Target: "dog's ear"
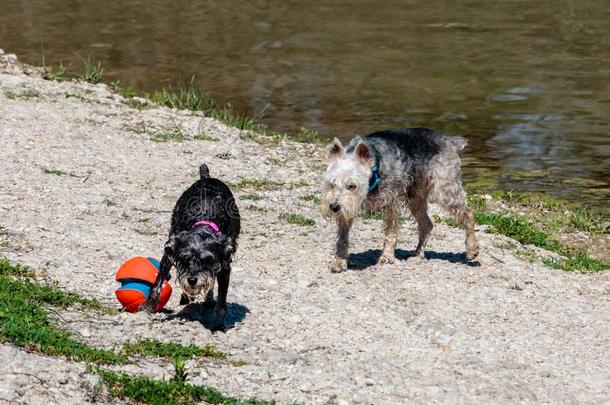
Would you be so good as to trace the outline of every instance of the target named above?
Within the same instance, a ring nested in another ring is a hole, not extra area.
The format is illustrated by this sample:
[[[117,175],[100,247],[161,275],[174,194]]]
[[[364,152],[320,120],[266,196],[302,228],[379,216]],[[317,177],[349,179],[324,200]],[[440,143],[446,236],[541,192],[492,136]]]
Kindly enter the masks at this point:
[[[224,252],[226,257],[232,257],[236,250],[236,244],[234,239],[230,237],[227,237],[226,239]]]
[[[327,150],[327,158],[328,162],[331,162],[345,154],[345,151],[343,146],[341,142],[336,138],[334,138],[332,142],[328,145]]]
[[[172,255],[175,251],[177,243],[177,236],[173,233],[168,239],[165,244],[164,251],[165,249],[165,253]]]
[[[171,234],[165,244],[165,252],[171,255],[175,253],[178,243],[182,236],[183,237],[186,232],[184,232],[184,231],[177,234]]]
[[[363,164],[369,167],[373,165],[373,158],[370,150],[367,144],[363,142],[359,142],[356,147],[355,150],[354,154],[359,161]]]

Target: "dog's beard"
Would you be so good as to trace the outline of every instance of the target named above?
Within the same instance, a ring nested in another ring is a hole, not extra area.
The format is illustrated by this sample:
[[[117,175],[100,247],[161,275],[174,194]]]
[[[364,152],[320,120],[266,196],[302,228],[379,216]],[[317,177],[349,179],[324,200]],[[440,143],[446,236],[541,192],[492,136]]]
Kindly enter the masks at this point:
[[[186,295],[193,300],[197,297],[201,295],[205,296],[212,289],[214,285],[214,278],[208,275],[205,275],[201,273],[194,275],[190,273],[184,273],[178,275],[178,283],[185,295]],[[197,283],[194,285],[189,284],[188,278],[193,276],[197,277]]]
[[[340,196],[338,196],[334,193],[327,193],[324,197],[320,207],[322,215],[324,218],[341,222],[348,222],[358,215],[362,210],[365,200],[364,196],[349,192],[347,191]],[[330,204],[337,203],[342,207],[338,212],[333,212],[330,208]]]

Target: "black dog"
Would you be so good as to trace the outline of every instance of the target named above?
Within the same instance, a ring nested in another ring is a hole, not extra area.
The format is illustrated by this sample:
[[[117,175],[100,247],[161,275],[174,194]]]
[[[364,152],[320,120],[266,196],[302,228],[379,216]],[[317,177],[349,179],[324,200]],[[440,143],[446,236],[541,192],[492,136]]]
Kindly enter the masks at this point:
[[[223,324],[227,309],[226,302],[232,259],[237,247],[237,241],[240,231],[240,216],[233,195],[227,185],[215,178],[210,178],[208,168],[204,163],[200,168],[200,179],[184,192],[177,202],[173,212],[169,236],[161,262],[159,275],[143,308],[149,312],[155,312],[159,298],[162,281],[168,279],[171,267],[176,267],[178,272],[178,282],[183,292],[180,303],[182,305],[190,303],[201,293],[206,295],[206,305],[214,306],[214,282],[218,279],[218,299],[214,308],[219,323]]]

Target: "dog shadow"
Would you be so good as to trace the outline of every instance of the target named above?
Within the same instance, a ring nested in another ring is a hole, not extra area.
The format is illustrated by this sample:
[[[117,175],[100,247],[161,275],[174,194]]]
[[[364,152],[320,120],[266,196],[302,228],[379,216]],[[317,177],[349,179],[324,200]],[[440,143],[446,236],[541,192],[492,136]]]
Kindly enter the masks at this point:
[[[366,251],[357,253],[353,253],[348,256],[348,270],[360,271],[372,266],[376,265],[383,252],[379,249],[371,249]],[[443,260],[452,263],[457,263],[466,265],[470,267],[477,267],[481,266],[480,261],[471,261],[467,260],[464,253],[458,253],[446,252],[440,253],[435,251],[425,250],[425,256],[427,260]],[[401,249],[395,249],[395,258],[400,261],[405,261],[410,259],[414,260],[414,250],[409,251]]]
[[[180,319],[190,321],[198,321],[204,327],[212,332],[224,332],[232,328],[243,320],[250,311],[246,306],[234,303],[227,303],[227,311],[224,322],[224,325],[220,325],[217,321],[213,306],[205,303],[191,303],[186,305],[176,313],[168,315],[167,320]]]

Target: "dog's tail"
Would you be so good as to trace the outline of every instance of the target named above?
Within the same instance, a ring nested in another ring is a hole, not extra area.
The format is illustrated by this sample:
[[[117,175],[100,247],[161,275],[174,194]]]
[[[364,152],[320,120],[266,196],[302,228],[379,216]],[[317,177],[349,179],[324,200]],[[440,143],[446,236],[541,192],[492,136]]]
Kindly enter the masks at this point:
[[[464,149],[467,145],[468,144],[467,139],[461,136],[447,136],[446,139],[447,139],[447,143],[450,147],[452,149],[456,152],[458,152]]]
[[[201,179],[208,178],[210,177],[209,170],[208,166],[206,164],[202,164],[199,169]]]

